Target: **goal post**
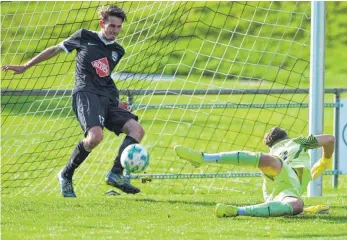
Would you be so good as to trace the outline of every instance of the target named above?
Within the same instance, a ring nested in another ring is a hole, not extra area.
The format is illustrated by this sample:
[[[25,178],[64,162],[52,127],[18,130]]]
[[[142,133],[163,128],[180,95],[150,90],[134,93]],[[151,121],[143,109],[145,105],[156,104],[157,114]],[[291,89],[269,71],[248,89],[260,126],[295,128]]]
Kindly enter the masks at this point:
[[[309,121],[309,134],[323,134],[324,126],[324,76],[325,44],[325,1],[313,1],[311,8],[311,50],[310,81],[310,98]],[[320,177],[310,182],[308,192],[309,196],[322,196],[322,175]],[[322,152],[321,148],[312,150],[310,155],[311,159],[311,167],[320,159]]]
[[[265,132],[277,125],[287,129],[290,136],[307,135],[309,131],[307,107],[310,99],[307,89],[310,81],[310,56],[311,2],[262,1],[256,2],[213,1],[209,2],[182,1],[126,2],[117,3],[129,15],[117,40],[126,49],[126,54],[112,74],[123,101],[130,95],[133,105],[133,113],[139,116],[139,120],[146,133],[142,143],[150,152],[152,162],[144,175],[134,176],[134,185],[141,184],[141,178],[151,174],[157,180],[139,186],[145,193],[171,193],[190,194],[223,192],[227,194],[260,194],[261,183],[255,169],[246,169],[223,165],[210,165],[197,169],[176,156],[173,149],[175,145],[184,145],[199,151],[216,152],[240,150],[268,151],[262,140]],[[1,72],[1,105],[2,109],[1,150],[1,194],[17,195],[44,194],[58,195],[60,189],[55,175],[64,167],[77,143],[84,137],[71,108],[71,90],[74,86],[75,58],[75,53],[63,54],[31,68],[22,75],[14,75],[10,72]],[[60,43],[80,28],[98,31],[97,9],[102,5],[115,2],[66,2],[29,2],[1,2],[1,64],[22,64],[46,48]],[[101,194],[110,188],[103,182],[111,166],[123,137],[118,137],[105,129],[103,141],[76,171],[74,182],[78,195]],[[253,91],[249,95],[243,91]]]

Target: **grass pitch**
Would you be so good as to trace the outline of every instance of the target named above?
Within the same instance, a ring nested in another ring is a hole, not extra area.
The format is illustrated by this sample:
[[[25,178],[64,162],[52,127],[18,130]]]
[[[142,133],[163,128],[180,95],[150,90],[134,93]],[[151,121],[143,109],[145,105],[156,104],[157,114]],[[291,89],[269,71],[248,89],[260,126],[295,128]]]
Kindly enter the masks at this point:
[[[100,195],[92,197],[88,196],[82,196],[76,199],[65,199],[59,196],[52,196],[46,197],[38,196],[2,197],[2,239],[276,239],[347,239],[347,202],[346,189],[347,177],[341,175],[339,189],[330,189],[330,177],[326,176],[324,180],[324,197],[304,198],[306,206],[321,204],[330,206],[329,214],[313,215],[300,215],[293,217],[265,218],[258,218],[242,217],[218,219],[213,214],[215,204],[219,202],[234,204],[239,206],[260,203],[262,199],[257,195],[228,195],[224,194],[194,195],[159,194],[151,195],[144,193],[136,195],[104,196]]]

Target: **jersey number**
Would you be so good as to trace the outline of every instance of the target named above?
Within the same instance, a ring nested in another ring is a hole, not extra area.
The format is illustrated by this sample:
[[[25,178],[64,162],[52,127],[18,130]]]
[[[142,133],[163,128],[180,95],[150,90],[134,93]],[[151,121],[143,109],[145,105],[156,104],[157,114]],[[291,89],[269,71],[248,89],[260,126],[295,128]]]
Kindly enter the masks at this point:
[[[104,126],[104,117],[103,117],[99,115],[99,120],[101,125]]]

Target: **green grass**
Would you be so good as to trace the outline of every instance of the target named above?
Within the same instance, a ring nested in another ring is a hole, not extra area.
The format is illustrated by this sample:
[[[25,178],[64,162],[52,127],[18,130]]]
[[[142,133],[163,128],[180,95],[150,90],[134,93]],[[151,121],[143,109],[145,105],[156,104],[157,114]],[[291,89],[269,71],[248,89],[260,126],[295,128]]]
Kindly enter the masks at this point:
[[[284,217],[268,219],[243,217],[222,219],[214,218],[213,211],[216,203],[221,202],[237,205],[253,204],[260,202],[259,198],[247,196],[235,196],[231,198],[222,194],[202,196],[182,195],[151,195],[142,194],[134,196],[106,196],[84,197],[76,199],[64,199],[57,197],[26,197],[22,198],[14,197],[2,197],[2,239],[143,239],[273,239],[277,238],[286,239],[346,239],[347,231],[345,227],[347,223],[347,200],[345,196],[305,199],[306,205],[324,204],[330,206],[330,213],[322,215],[301,215],[294,217]]]

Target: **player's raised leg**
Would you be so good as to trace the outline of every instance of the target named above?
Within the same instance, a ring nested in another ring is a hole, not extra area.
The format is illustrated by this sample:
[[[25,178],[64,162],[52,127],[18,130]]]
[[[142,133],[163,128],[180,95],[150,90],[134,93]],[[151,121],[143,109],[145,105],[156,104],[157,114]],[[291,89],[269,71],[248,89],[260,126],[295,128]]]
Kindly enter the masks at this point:
[[[191,164],[195,166],[199,166],[205,163],[212,163],[227,164],[243,166],[258,167],[259,162],[261,157],[261,153],[250,152],[246,151],[236,151],[230,152],[214,153],[210,154],[201,152],[194,151],[191,149],[181,146],[175,146],[175,150],[178,156],[183,159],[188,160]]]
[[[202,152],[193,151],[192,149],[184,147],[180,145],[176,146],[175,147],[175,151],[176,153],[181,159],[188,160],[193,166],[198,167],[204,163],[204,156],[203,158],[204,153]]]
[[[127,134],[119,148],[117,157],[115,159],[113,166],[111,170],[106,177],[106,183],[119,189],[126,193],[135,194],[140,192],[141,190],[130,184],[129,180],[123,176],[123,168],[120,162],[120,157],[125,148],[129,145],[139,143],[142,139],[144,135],[144,130],[140,124],[134,119],[129,119],[124,125],[122,129],[123,133]]]
[[[258,152],[241,151],[237,151],[217,153],[209,154],[201,152],[194,151],[188,148],[181,146],[176,146],[175,150],[178,156],[183,159],[188,160],[191,164],[195,166],[199,166],[205,163],[232,164],[230,165],[258,168],[267,176],[276,176],[280,171],[282,167],[282,163],[278,157]]]

